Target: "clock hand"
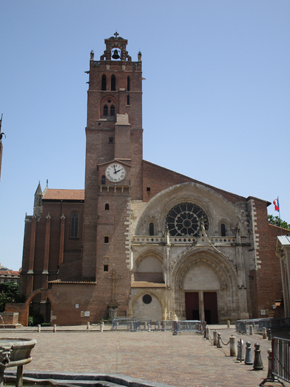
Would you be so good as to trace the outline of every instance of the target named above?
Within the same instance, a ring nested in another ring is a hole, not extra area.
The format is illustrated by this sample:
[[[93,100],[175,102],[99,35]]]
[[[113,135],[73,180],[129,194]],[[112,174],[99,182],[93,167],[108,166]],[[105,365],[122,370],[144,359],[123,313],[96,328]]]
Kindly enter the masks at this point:
[[[116,173],[116,168],[114,164],[113,168],[114,166],[114,173]]]
[[[116,172],[116,169],[114,173],[116,174],[117,173],[121,171],[121,169],[117,170]]]

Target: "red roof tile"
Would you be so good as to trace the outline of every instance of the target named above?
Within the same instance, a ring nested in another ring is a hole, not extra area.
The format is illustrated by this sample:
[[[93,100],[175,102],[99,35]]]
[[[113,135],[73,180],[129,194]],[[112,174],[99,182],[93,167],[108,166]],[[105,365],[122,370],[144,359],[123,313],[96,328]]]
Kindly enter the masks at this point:
[[[52,189],[46,188],[43,193],[43,199],[46,200],[84,200],[84,190],[64,189]]]

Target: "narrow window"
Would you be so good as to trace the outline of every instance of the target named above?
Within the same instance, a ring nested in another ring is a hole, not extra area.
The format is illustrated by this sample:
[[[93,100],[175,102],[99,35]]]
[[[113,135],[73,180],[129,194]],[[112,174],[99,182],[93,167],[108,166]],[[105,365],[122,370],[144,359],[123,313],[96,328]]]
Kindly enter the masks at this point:
[[[128,76],[127,79],[127,91],[130,91],[130,76]]]
[[[73,212],[71,216],[71,224],[70,237],[73,238],[78,238],[78,214],[77,212]]]
[[[110,116],[115,116],[115,107],[116,106],[112,105],[110,107]]]
[[[103,264],[104,272],[108,272],[109,270],[109,262],[108,258],[105,258],[103,262]]]
[[[104,105],[103,110],[103,116],[108,116],[108,106],[106,105]]]
[[[105,210],[108,211],[109,211],[109,204],[107,202],[105,205]]]
[[[225,224],[221,224],[221,236],[226,236],[226,229]]]
[[[108,244],[109,242],[109,238],[110,237],[106,236],[104,238],[104,243]]]
[[[102,83],[101,88],[102,90],[106,90],[106,76],[104,73],[102,76]]]
[[[131,96],[127,95],[127,105],[130,105],[130,97]]]
[[[105,175],[102,175],[101,182],[101,184],[105,184]]]
[[[111,78],[111,91],[115,91],[116,89],[116,79],[115,75],[112,75]]]
[[[109,137],[109,144],[113,144],[114,142],[114,137]]]
[[[147,192],[150,192],[151,188],[150,190],[150,187],[147,187]]]
[[[154,235],[154,223],[151,222],[149,225],[149,235],[152,236]]]

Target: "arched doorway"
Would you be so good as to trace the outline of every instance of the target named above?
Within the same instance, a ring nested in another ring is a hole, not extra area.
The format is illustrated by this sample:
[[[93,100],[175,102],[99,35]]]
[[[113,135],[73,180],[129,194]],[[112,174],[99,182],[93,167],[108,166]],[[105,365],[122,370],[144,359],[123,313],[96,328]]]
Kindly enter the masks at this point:
[[[220,283],[216,275],[211,268],[204,264],[200,264],[194,265],[186,274],[183,282],[183,286],[185,293],[185,307],[186,319],[191,320],[204,320],[209,324],[218,324],[218,294],[220,290]]]
[[[240,302],[238,293],[237,278],[236,272],[230,262],[220,253],[217,250],[210,247],[194,247],[180,259],[175,268],[173,273],[174,287],[174,307],[176,315],[180,318],[205,320],[210,324],[222,323],[227,321],[227,319],[237,319],[239,315],[239,306]]]

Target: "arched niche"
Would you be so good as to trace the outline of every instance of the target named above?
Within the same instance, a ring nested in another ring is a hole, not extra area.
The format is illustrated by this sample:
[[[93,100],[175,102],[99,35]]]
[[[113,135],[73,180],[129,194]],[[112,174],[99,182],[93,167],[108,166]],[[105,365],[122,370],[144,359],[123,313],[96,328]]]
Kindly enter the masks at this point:
[[[159,320],[158,321],[162,320],[162,306],[158,299],[155,295],[150,292],[146,292],[144,293],[143,293],[138,297],[134,303],[133,308],[133,314],[136,318],[137,319],[149,319],[153,321]],[[150,296],[151,300],[148,304],[148,296]]]
[[[163,268],[162,264],[158,258],[152,255],[148,255],[143,258],[143,259],[138,262],[137,261],[136,269],[134,275],[134,280],[137,281],[144,281],[158,283],[164,283]]]

